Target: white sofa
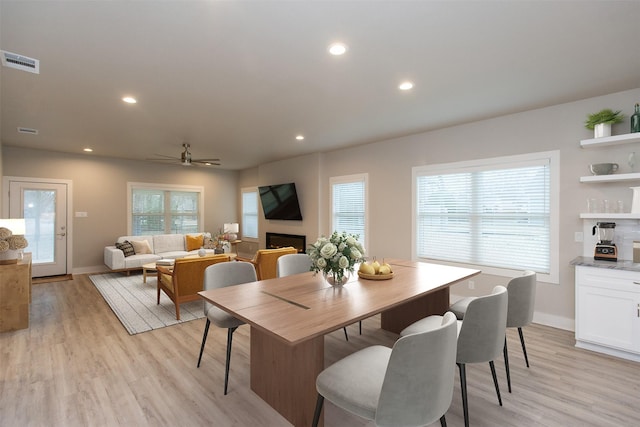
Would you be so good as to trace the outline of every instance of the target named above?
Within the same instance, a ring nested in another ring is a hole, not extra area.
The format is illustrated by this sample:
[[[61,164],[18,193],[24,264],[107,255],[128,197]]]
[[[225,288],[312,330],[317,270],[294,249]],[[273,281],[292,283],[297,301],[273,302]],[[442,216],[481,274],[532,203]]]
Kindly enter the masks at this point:
[[[186,239],[184,234],[164,234],[160,235],[138,236],[121,236],[115,242],[121,243],[125,241],[141,241],[146,240],[150,247],[152,253],[136,254],[125,257],[123,251],[115,246],[106,246],[104,249],[104,262],[107,267],[114,271],[123,271],[136,269],[140,269],[143,264],[154,262],[162,258],[180,258],[188,255],[197,254],[199,249],[187,251]],[[215,249],[204,249],[209,254],[213,254]],[[191,236],[198,236],[202,233],[196,233]]]

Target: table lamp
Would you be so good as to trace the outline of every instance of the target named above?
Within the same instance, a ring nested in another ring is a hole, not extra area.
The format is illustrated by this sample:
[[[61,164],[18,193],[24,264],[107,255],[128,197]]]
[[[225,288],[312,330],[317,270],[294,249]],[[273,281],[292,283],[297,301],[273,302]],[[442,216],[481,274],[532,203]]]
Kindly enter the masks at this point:
[[[228,241],[233,241],[237,240],[237,234],[239,231],[239,224],[237,223],[225,223],[223,227],[223,230]]]

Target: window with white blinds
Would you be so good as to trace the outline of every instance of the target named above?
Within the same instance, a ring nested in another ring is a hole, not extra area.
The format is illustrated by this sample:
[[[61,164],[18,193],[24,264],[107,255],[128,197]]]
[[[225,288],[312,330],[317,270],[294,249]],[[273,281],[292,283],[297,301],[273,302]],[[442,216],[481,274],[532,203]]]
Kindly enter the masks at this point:
[[[352,234],[356,234],[360,236],[359,240],[366,249],[367,227],[367,202],[366,198],[367,190],[367,182],[368,178],[367,174],[360,174],[356,175],[334,177],[330,178],[331,196],[331,231],[346,232]]]
[[[521,156],[414,169],[415,189],[415,219],[416,253],[417,257],[514,270],[533,270],[541,274],[551,275],[554,264],[553,235],[554,224],[552,170],[555,165],[549,152],[536,155]]]
[[[137,235],[176,234],[195,233],[201,230],[201,199],[203,192],[203,187],[171,186],[161,186],[154,184],[128,183],[129,207],[130,235]]]
[[[241,189],[242,197],[242,238],[258,238],[258,191],[254,188]]]

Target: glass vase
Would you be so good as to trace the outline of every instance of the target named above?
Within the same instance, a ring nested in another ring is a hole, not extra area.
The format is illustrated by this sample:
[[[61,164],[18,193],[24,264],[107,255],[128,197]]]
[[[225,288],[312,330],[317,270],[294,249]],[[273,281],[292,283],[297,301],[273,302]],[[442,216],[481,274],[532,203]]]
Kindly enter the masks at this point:
[[[348,271],[342,270],[341,272],[335,271],[323,272],[323,276],[326,282],[332,286],[336,287],[343,286],[349,279],[348,275]]]

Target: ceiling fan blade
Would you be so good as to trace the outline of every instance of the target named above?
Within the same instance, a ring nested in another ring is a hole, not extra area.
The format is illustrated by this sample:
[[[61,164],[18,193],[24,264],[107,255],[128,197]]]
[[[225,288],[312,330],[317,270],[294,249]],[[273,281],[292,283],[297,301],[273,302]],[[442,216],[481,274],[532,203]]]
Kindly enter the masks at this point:
[[[174,156],[170,156],[159,154],[154,154],[155,156],[162,157],[167,159],[176,160],[180,160],[180,158]],[[155,159],[148,159],[151,160],[157,160]]]
[[[150,158],[144,159],[150,161],[169,162],[173,162],[180,163],[180,159],[171,157],[167,157],[169,158]]]
[[[192,160],[192,163],[194,163],[207,166],[211,165],[215,166],[219,166],[222,164],[218,161],[199,160]]]
[[[209,159],[192,159],[192,161],[197,162],[218,162],[221,160],[218,158],[211,158]]]

